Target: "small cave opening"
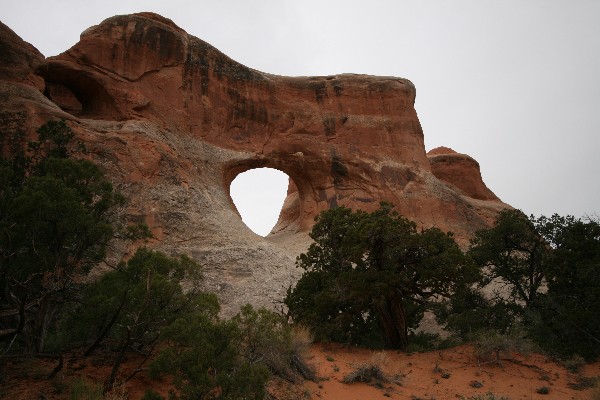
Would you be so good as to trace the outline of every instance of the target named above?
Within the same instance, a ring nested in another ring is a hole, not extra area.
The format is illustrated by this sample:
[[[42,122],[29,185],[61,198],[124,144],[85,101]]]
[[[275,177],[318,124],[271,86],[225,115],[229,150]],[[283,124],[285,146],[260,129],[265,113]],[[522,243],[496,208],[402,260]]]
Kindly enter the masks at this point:
[[[230,196],[242,220],[252,231],[261,236],[264,237],[270,234],[278,221],[288,192],[288,187],[290,183],[290,179],[288,175],[279,170],[271,168],[256,168],[248,170],[237,175],[230,185]]]
[[[52,64],[45,69],[40,70],[40,74],[44,77],[46,84],[44,95],[66,112],[80,118],[120,120],[121,116],[116,107],[114,100],[102,83],[88,73],[70,70],[68,66],[57,64]]]

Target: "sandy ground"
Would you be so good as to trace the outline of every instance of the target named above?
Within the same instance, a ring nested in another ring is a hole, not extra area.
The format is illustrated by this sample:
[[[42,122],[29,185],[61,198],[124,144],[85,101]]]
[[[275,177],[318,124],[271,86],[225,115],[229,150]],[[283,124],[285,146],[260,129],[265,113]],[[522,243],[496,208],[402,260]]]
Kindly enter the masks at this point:
[[[503,360],[501,365],[497,363],[479,364],[471,346],[461,346],[445,350],[424,353],[410,354],[392,351],[381,352],[339,345],[315,345],[312,349],[312,361],[317,368],[319,375],[325,378],[323,382],[305,384],[313,398],[328,400],[403,399],[467,399],[480,396],[483,400],[488,393],[492,393],[499,399],[504,396],[514,400],[519,399],[592,399],[596,388],[588,388],[584,390],[575,390],[569,386],[581,382],[580,376],[595,377],[600,375],[600,364],[587,365],[579,374],[570,373],[563,367],[544,356],[538,355],[514,355],[511,360]],[[346,384],[342,382],[345,376],[360,366],[366,364],[378,365],[390,378],[391,382],[370,384],[360,383]],[[543,387],[549,388],[548,394],[538,394],[537,390]]]
[[[600,399],[600,388],[593,387],[593,380],[584,378],[600,377],[600,362],[586,366],[578,373],[572,373],[545,356],[534,354],[527,356],[515,355],[510,359],[502,359],[502,365],[496,363],[480,364],[474,356],[473,347],[462,346],[440,351],[410,354],[393,351],[382,352],[348,346],[332,344],[317,344],[312,346],[308,361],[314,365],[320,377],[319,382],[307,382],[295,386],[279,381],[272,382],[270,388],[275,400],[357,400],[398,399],[425,400],[462,399],[493,400],[486,394],[491,393],[499,400],[504,396],[509,399]],[[0,399],[21,400],[38,400],[69,399],[68,383],[80,377],[89,381],[102,382],[110,370],[110,362],[101,358],[80,359],[66,357],[64,369],[54,378],[49,380],[45,377],[56,365],[56,360],[5,360],[0,369]],[[172,384],[168,379],[161,381],[152,381],[144,373],[140,373],[109,399],[120,400],[124,399],[137,400],[151,387],[165,396]],[[389,382],[353,383],[343,383],[344,377],[362,365],[376,365],[389,377]],[[139,361],[132,356],[123,367],[123,375],[137,367]],[[540,394],[536,391],[543,387],[548,388],[548,394]],[[587,388],[577,390],[572,386],[578,384]]]

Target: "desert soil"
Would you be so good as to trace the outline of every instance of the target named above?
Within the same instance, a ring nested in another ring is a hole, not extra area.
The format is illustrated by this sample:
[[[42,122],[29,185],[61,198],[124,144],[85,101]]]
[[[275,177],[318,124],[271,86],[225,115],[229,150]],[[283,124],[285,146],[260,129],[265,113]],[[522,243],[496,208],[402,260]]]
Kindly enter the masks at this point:
[[[418,399],[426,400],[463,399],[487,399],[488,392],[494,394],[496,399],[504,397],[512,400],[523,399],[600,399],[600,390],[593,386],[596,377],[600,377],[600,363],[586,365],[577,373],[570,372],[564,367],[547,357],[539,354],[523,355],[516,354],[497,363],[481,363],[475,358],[473,347],[466,345],[438,351],[409,354],[393,351],[377,351],[335,344],[314,344],[310,350],[309,361],[317,370],[320,380],[292,386],[281,381],[273,381],[269,387],[276,400],[299,400],[303,399],[326,400]],[[54,379],[46,379],[46,375],[57,365],[55,360],[10,360],[0,367],[0,399],[23,400],[48,400],[69,398],[69,383],[78,378],[101,383],[111,370],[109,360],[98,357],[84,360],[69,356],[65,358],[64,368]],[[171,385],[170,380],[154,381],[149,379],[145,373],[140,373],[109,398],[137,400],[141,398],[146,389],[151,388],[166,396]],[[347,375],[363,365],[374,365],[381,369],[390,380],[386,382],[356,383],[349,384],[342,382]],[[137,367],[139,360],[132,356],[122,369],[123,376]],[[540,394],[536,391],[543,387],[548,388],[548,394]]]

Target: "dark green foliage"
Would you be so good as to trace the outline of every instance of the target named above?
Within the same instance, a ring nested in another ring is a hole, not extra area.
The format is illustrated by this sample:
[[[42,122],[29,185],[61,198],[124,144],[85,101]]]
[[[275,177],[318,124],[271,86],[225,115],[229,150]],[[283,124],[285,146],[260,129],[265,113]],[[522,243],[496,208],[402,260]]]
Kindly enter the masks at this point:
[[[111,221],[111,209],[123,203],[123,198],[114,192],[111,184],[106,180],[98,167],[89,161],[68,158],[67,145],[74,135],[63,121],[46,123],[38,131],[40,140],[29,144],[30,153],[19,151],[8,159],[0,158],[0,301],[2,312],[0,320],[0,341],[11,342],[18,335],[17,346],[25,346],[26,351],[35,352],[43,350],[48,330],[54,319],[57,305],[69,300],[81,285],[81,277],[87,273],[91,266],[103,259],[108,241],[114,236]]]
[[[548,247],[547,243],[537,229],[538,223],[534,218],[530,219],[519,210],[503,210],[499,215],[493,228],[478,232],[472,242],[470,247],[469,254],[478,265],[483,268],[485,278],[483,284],[487,284],[496,279],[508,284],[513,303],[521,303],[527,308],[533,305],[544,282],[548,252]]]
[[[296,287],[289,289],[285,302],[295,322],[306,324],[312,328],[317,339],[326,339],[370,346],[406,349],[409,328],[414,327],[420,320],[429,300],[436,296],[447,297],[474,279],[475,275],[471,267],[451,236],[436,229],[429,229],[417,232],[415,225],[392,210],[390,205],[383,203],[380,209],[370,214],[341,207],[326,211],[319,215],[311,233],[314,242],[307,252],[298,258],[297,264],[305,270]]]
[[[162,373],[174,374],[175,384],[180,391],[182,399],[206,398],[210,393],[215,394],[220,393],[222,399],[237,399],[241,398],[260,399],[264,398],[264,386],[269,375],[268,368],[261,364],[252,364],[247,361],[240,361],[239,357],[240,331],[234,322],[220,322],[209,316],[197,313],[182,316],[171,324],[163,333],[169,344],[159,355],[151,366],[151,372],[154,377]]]
[[[433,306],[434,312],[438,321],[445,324],[445,328],[463,340],[469,340],[480,331],[495,331],[504,334],[511,330],[520,320],[522,313],[521,306],[497,296],[492,298],[486,297],[478,288],[464,288],[449,299]]]
[[[480,331],[473,335],[472,339],[475,351],[475,355],[479,362],[488,363],[497,363],[502,364],[502,358],[511,358],[514,353],[528,354],[532,348],[531,342],[526,337],[526,333],[518,327],[506,332],[500,333],[494,330]]]
[[[130,260],[122,263],[114,270],[106,272],[97,280],[86,287],[79,305],[73,312],[74,318],[68,325],[71,332],[84,343],[90,343],[98,337],[99,333],[108,327],[110,331],[105,338],[123,338],[126,330],[131,326],[131,335],[143,343],[159,334],[162,327],[178,317],[178,314],[199,310],[214,316],[218,313],[219,307],[215,297],[201,292],[198,287],[201,279],[201,267],[188,257],[171,258],[162,253],[140,248]],[[185,281],[193,285],[184,293],[181,285]],[[116,320],[108,325],[116,314]]]
[[[564,357],[578,354],[588,359],[596,359],[600,354],[600,287],[600,224],[594,219],[582,220],[571,216],[533,217],[528,218],[518,210],[507,210],[500,213],[495,226],[490,229],[477,233],[469,253],[481,268],[485,278],[480,283],[480,287],[494,280],[498,284],[508,285],[508,293],[485,297],[473,290],[457,296],[438,310],[438,314],[447,321],[449,329],[464,336],[469,331],[491,329],[501,333],[508,331],[517,323],[527,327],[528,336],[549,352]]]
[[[306,347],[312,339],[305,337],[308,333],[299,329],[294,330],[281,315],[262,308],[255,310],[251,305],[247,304],[241,310],[231,321],[237,325],[239,332],[239,343],[238,347],[241,358],[250,365],[261,364],[268,368],[270,373],[292,382],[298,382],[300,377],[307,379],[314,379],[316,374],[310,365],[306,363],[305,357]]]
[[[199,265],[186,256],[182,256],[178,259],[169,257],[161,253],[141,248],[128,262],[120,264],[117,269],[104,274],[97,280],[86,287],[80,305],[74,310],[70,319],[65,319],[62,326],[71,333],[70,343],[80,339],[87,347],[86,356],[105,342],[118,348],[114,361],[113,370],[107,386],[112,385],[117,375],[122,358],[126,351],[131,348],[148,353],[152,352],[154,346],[160,339],[163,330],[183,315],[196,312],[214,319],[220,309],[215,296],[201,292],[198,287],[201,277]],[[191,285],[184,294],[181,284],[188,281]]]
[[[541,344],[562,356],[580,355],[588,359],[597,359],[600,355],[600,284],[600,223],[595,220],[582,221],[571,217],[561,217],[556,215],[546,221],[545,225],[552,234],[552,250],[547,274],[548,292],[542,296],[538,310],[539,316],[536,334]]]
[[[261,399],[265,396],[264,386],[270,375],[276,375],[291,381],[298,381],[298,375],[304,375],[307,371],[299,370],[299,366],[307,367],[294,348],[293,330],[281,316],[264,309],[256,310],[249,305],[245,305],[239,314],[229,321],[220,321],[214,316],[190,313],[183,315],[163,332],[169,346],[162,351],[151,366],[151,371],[154,376],[164,373],[174,374],[176,387],[181,391],[181,399],[204,398],[210,393],[220,393],[223,399],[237,399],[242,398]]]

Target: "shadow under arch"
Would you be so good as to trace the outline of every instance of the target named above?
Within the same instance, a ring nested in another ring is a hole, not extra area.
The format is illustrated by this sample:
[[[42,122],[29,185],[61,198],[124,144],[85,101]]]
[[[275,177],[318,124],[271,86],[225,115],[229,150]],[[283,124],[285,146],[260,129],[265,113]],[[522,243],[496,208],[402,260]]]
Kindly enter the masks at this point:
[[[64,111],[80,118],[116,120],[124,120],[125,117],[118,108],[114,98],[114,94],[109,93],[104,82],[105,78],[92,72],[75,69],[70,63],[56,60],[51,60],[37,71],[44,79],[46,86],[44,94]]]

